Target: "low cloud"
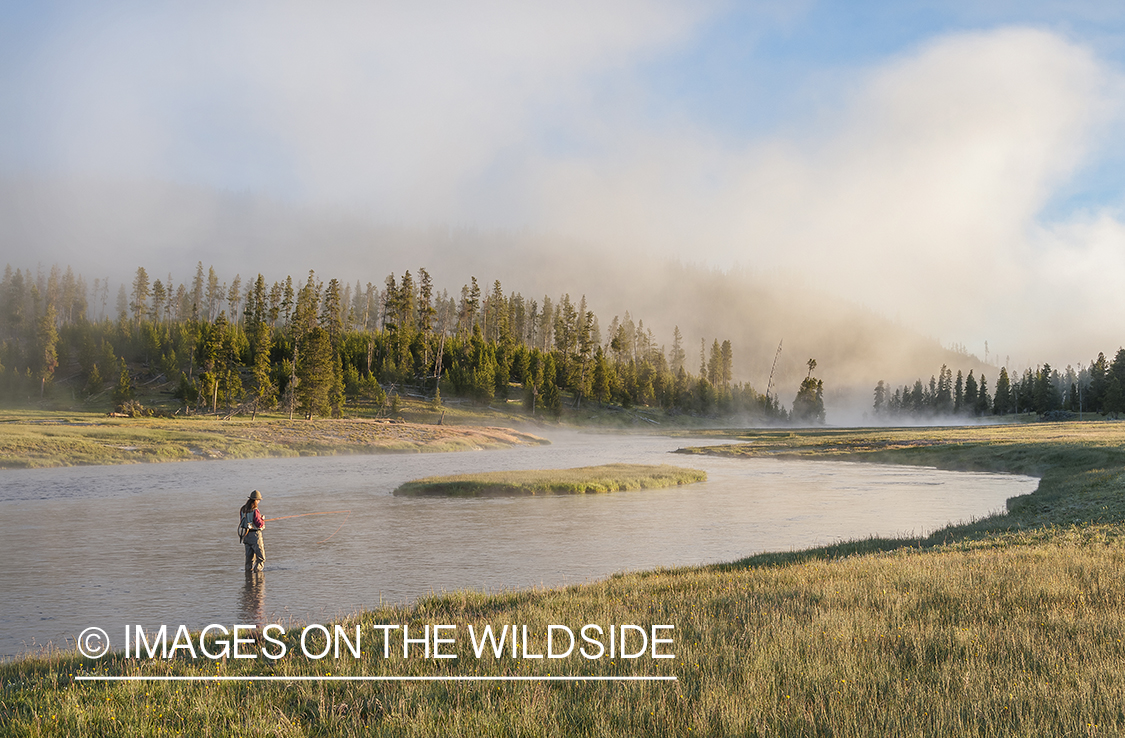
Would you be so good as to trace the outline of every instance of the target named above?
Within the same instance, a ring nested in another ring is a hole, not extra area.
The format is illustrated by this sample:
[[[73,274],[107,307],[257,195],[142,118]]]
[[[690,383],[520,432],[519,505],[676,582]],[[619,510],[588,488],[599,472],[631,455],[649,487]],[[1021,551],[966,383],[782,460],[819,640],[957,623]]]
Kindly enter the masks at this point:
[[[1109,207],[1045,220],[1044,207],[1096,157],[1120,125],[1121,77],[1085,46],[1044,29],[1010,28],[947,35],[863,69],[837,69],[822,89],[808,82],[803,116],[771,131],[720,132],[688,109],[653,117],[649,62],[698,43],[697,30],[721,17],[722,7],[668,2],[589,3],[561,8],[520,4],[213,4],[77,11],[35,47],[28,64],[0,66],[0,90],[8,110],[0,119],[0,172],[7,195],[0,207],[0,257],[20,267],[36,261],[70,263],[94,276],[112,267],[116,279],[139,264],[185,276],[198,259],[229,272],[347,269],[371,280],[424,263],[436,273],[459,264],[525,292],[584,289],[585,280],[604,284],[604,304],[620,305],[609,293],[629,283],[628,264],[667,259],[745,270],[783,297],[824,292],[945,341],[1028,361],[1072,362],[1117,349],[1121,300],[1114,288],[1125,279],[1125,225]],[[623,263],[620,274],[585,277],[598,265],[549,266],[576,257],[575,243]],[[762,23],[779,22],[765,6]]]
[[[1053,264],[1067,252],[1114,251],[1106,243],[1117,237],[1111,216],[1099,215],[1100,227],[1040,224],[1038,217],[1045,203],[1088,159],[1116,112],[1108,100],[1121,83],[1084,49],[1043,31],[1013,29],[948,37],[858,76],[843,105],[795,132],[735,147],[712,142],[700,131],[624,142],[616,159],[561,162],[549,167],[542,201],[554,228],[577,228],[587,239],[628,244],[787,274],[949,340],[970,341],[983,354],[983,340],[1023,347],[1036,341],[1041,318],[1042,296],[1074,285],[1060,285]],[[1117,269],[1120,259],[1098,260],[1102,268]],[[1082,245],[1084,238],[1097,238],[1104,246]]]

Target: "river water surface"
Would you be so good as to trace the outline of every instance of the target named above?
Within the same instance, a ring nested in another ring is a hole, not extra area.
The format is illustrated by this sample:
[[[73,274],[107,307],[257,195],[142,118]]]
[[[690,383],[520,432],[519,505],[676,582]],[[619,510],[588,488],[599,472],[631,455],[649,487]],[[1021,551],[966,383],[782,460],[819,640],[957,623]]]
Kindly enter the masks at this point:
[[[0,656],[12,656],[49,643],[66,647],[87,626],[103,627],[121,649],[125,624],[202,627],[210,623],[324,621],[351,611],[454,589],[494,590],[589,581],[622,571],[733,560],[762,551],[810,547],[870,535],[918,534],[1003,509],[1006,498],[1034,491],[1038,480],[1022,476],[966,473],[851,463],[668,455],[691,441],[658,437],[570,434],[553,437],[554,445],[501,451],[194,462],[0,472]],[[709,481],[677,488],[607,494],[485,499],[395,498],[390,492],[402,482],[425,476],[504,469],[559,468],[610,463],[668,463],[705,470]],[[266,572],[251,582],[243,573],[243,548],[236,536],[238,509],[253,488],[263,491],[262,510],[266,518],[348,509],[352,513],[310,516],[266,523]]]

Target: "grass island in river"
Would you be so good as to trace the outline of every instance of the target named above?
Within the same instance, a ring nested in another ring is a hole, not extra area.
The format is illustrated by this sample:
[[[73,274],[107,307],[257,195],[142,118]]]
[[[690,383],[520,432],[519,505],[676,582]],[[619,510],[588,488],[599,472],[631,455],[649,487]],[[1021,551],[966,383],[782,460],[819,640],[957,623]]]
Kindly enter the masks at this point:
[[[503,471],[424,478],[407,482],[393,491],[399,496],[471,496],[561,494],[585,494],[667,487],[702,481],[706,480],[706,472],[667,465],[608,464],[599,466],[552,470],[531,470]]]

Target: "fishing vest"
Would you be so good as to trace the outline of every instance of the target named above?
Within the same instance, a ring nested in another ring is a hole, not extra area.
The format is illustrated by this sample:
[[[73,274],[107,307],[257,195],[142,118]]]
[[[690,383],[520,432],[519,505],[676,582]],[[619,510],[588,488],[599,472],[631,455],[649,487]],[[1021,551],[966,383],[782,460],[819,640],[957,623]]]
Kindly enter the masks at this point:
[[[241,512],[238,532],[240,543],[252,530],[258,530],[254,524],[254,517],[255,509],[250,509],[248,512]]]

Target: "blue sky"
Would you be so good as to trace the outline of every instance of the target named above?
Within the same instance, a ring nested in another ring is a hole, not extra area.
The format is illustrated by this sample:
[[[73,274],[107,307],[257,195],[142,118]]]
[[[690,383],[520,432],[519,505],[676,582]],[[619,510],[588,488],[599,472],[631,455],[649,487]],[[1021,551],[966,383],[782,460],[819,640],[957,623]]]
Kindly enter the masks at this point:
[[[621,15],[660,16],[631,40],[612,32],[600,49],[608,63],[574,63],[574,79],[598,112],[625,88],[636,107],[630,124],[656,128],[686,122],[734,144],[809,124],[843,103],[858,77],[938,37],[1017,26],[1043,29],[1091,50],[1104,63],[1118,69],[1125,58],[1125,6],[1110,2],[769,3],[681,4],[679,13],[652,11],[677,4],[625,3]],[[118,163],[119,173],[170,178],[239,191],[262,188],[282,197],[302,197],[301,176],[286,165],[286,143],[248,109],[247,87],[266,86],[248,57],[232,59],[231,45],[253,41],[250,17],[271,15],[267,4],[247,4],[249,14],[223,12],[222,4],[54,3],[0,3],[0,89],[5,97],[0,162],[4,172],[107,173],[114,165],[87,163],[100,142],[117,144],[110,132],[81,126],[80,118],[94,111],[93,88],[81,86],[115,75],[155,125],[165,125],[171,151],[161,162]],[[1084,161],[1084,177],[1063,189],[1085,203],[1119,200],[1124,185],[1113,176],[1116,167]],[[545,151],[597,150],[599,145],[564,117],[558,127],[548,119],[524,121]],[[300,44],[297,11],[289,24],[271,29],[277,43]],[[574,101],[542,95],[532,101],[539,106],[572,106]],[[483,4],[500,26],[507,14],[504,4]],[[426,36],[424,12],[405,24]],[[186,66],[171,81],[162,75],[175,65]],[[448,7],[431,3],[430,16],[440,16]],[[591,17],[591,22],[620,22],[622,18]],[[123,123],[106,114],[105,128]],[[506,62],[519,64],[518,48]],[[522,31],[536,24],[533,17],[522,24]],[[209,44],[218,52],[206,63]],[[667,29],[670,15],[680,29]],[[357,20],[375,22],[378,13]],[[59,125],[71,113],[70,125]]]
[[[1113,316],[1125,308],[1116,286],[1125,275],[1122,72],[1125,61],[1125,9],[1112,2],[726,3],[628,2],[528,3],[0,3],[0,179],[15,182],[180,186],[275,201],[312,212],[357,212],[374,223],[526,230],[727,267],[750,264],[798,277],[952,342],[972,344],[1000,335],[1022,350],[1046,350],[1048,338],[1079,322],[1090,325],[1065,348],[1081,355],[1121,340]],[[103,208],[97,227],[63,235],[54,214],[81,209],[53,194],[32,197],[0,223],[0,245],[9,261],[32,241],[45,261],[67,261],[92,230],[112,235],[81,250],[96,254],[129,240],[174,245],[176,239],[142,232],[154,222],[199,220],[195,211],[141,213],[134,201]]]

